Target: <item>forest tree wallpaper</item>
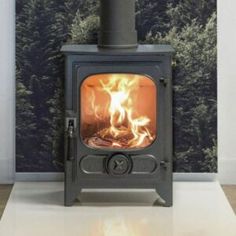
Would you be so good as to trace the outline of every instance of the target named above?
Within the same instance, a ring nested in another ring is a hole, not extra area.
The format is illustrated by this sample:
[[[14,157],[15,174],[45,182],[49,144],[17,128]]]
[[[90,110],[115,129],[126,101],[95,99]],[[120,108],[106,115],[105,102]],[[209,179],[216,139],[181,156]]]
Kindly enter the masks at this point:
[[[16,0],[16,172],[58,172],[63,171],[64,152],[63,148],[64,118],[64,59],[60,51],[61,46],[66,43],[96,44],[99,25],[98,11],[99,7],[99,0]],[[216,60],[217,56],[216,41],[216,0],[136,0],[136,22],[140,44],[160,44],[167,43],[172,45],[176,51],[173,66],[173,94],[174,104],[173,111],[174,133],[174,172],[217,172],[217,79]]]

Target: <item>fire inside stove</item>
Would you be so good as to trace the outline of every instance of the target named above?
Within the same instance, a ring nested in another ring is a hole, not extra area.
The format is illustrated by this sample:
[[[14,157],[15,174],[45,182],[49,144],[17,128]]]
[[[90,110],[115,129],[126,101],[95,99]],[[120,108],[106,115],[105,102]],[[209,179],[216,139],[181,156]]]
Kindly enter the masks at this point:
[[[91,148],[104,149],[137,149],[147,147],[153,143],[156,138],[157,127],[156,123],[157,111],[157,92],[156,86],[152,79],[146,76],[137,74],[126,74],[116,73],[98,74],[87,77],[83,82],[81,88],[81,137],[84,143]]]

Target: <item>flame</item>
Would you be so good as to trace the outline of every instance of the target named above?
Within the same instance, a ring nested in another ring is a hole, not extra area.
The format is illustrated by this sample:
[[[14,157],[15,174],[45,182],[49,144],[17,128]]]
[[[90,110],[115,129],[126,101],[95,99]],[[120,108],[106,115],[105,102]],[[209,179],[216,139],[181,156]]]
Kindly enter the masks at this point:
[[[134,95],[130,96],[138,89],[139,81],[134,75],[132,79],[118,75],[112,75],[107,84],[102,79],[100,82],[104,91],[109,94],[110,100],[109,110],[110,120],[110,127],[100,132],[100,135],[104,138],[108,135],[110,135],[115,138],[116,138],[132,134],[133,138],[127,143],[129,147],[141,147],[146,143],[144,143],[146,138],[152,141],[153,138],[146,126],[151,122],[149,118],[145,116],[142,116],[134,118]],[[113,142],[111,146],[120,146],[117,142]]]
[[[101,109],[99,105],[95,105],[96,98],[93,90],[92,89],[91,98],[90,96],[91,102],[92,114],[94,114],[97,119],[101,120],[102,118],[102,117],[99,112]]]
[[[95,122],[105,122],[107,119],[107,124],[98,130],[97,130],[93,137],[101,138],[102,140],[111,142],[110,146],[114,148],[130,148],[145,147],[151,144],[155,138],[155,134],[150,130],[151,119],[145,115],[140,115],[136,105],[141,101],[138,101],[138,94],[140,91],[140,75],[122,74],[111,74],[108,76],[103,77],[98,75],[99,80],[99,84],[96,88],[96,93],[93,88],[90,92],[89,98],[90,100],[90,106],[94,116]],[[107,101],[99,99],[99,94],[105,96]]]

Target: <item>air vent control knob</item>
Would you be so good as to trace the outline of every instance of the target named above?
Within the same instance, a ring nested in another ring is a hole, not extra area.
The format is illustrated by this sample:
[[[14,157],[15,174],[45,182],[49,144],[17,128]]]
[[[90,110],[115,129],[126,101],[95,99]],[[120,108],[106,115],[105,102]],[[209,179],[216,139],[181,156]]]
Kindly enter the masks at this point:
[[[131,161],[128,157],[123,154],[114,154],[113,156],[109,158],[107,165],[108,174],[109,173],[113,175],[123,175],[129,172],[131,168]]]

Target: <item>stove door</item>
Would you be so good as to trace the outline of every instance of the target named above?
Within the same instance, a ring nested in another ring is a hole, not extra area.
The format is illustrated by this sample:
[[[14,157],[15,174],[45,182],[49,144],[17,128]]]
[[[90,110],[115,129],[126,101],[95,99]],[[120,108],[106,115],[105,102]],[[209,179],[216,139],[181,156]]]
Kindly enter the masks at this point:
[[[87,178],[83,175],[95,175],[99,178],[110,173],[136,179],[138,175],[153,175],[153,177],[160,175],[159,169],[161,163],[165,158],[165,146],[169,140],[166,135],[166,99],[168,99],[166,92],[166,86],[163,82],[163,75],[161,70],[157,63],[126,62],[114,62],[112,63],[105,62],[101,63],[82,63],[74,64],[73,78],[71,87],[72,101],[72,109],[69,113],[76,118],[76,146],[74,156],[78,162],[78,173],[80,179]]]
[[[163,126],[164,122],[165,98],[165,87],[161,81],[163,77],[161,69],[158,65],[150,63],[130,62],[131,63],[113,62],[115,63],[89,64],[84,63],[77,68],[77,83],[74,100],[74,104],[78,119],[78,132],[79,140],[84,147],[88,150],[93,150],[90,154],[94,154],[94,149],[98,152],[103,151],[100,153],[115,151],[129,152],[131,151],[138,154],[143,150],[151,148],[159,143],[162,143],[161,139],[164,138],[164,131]]]

